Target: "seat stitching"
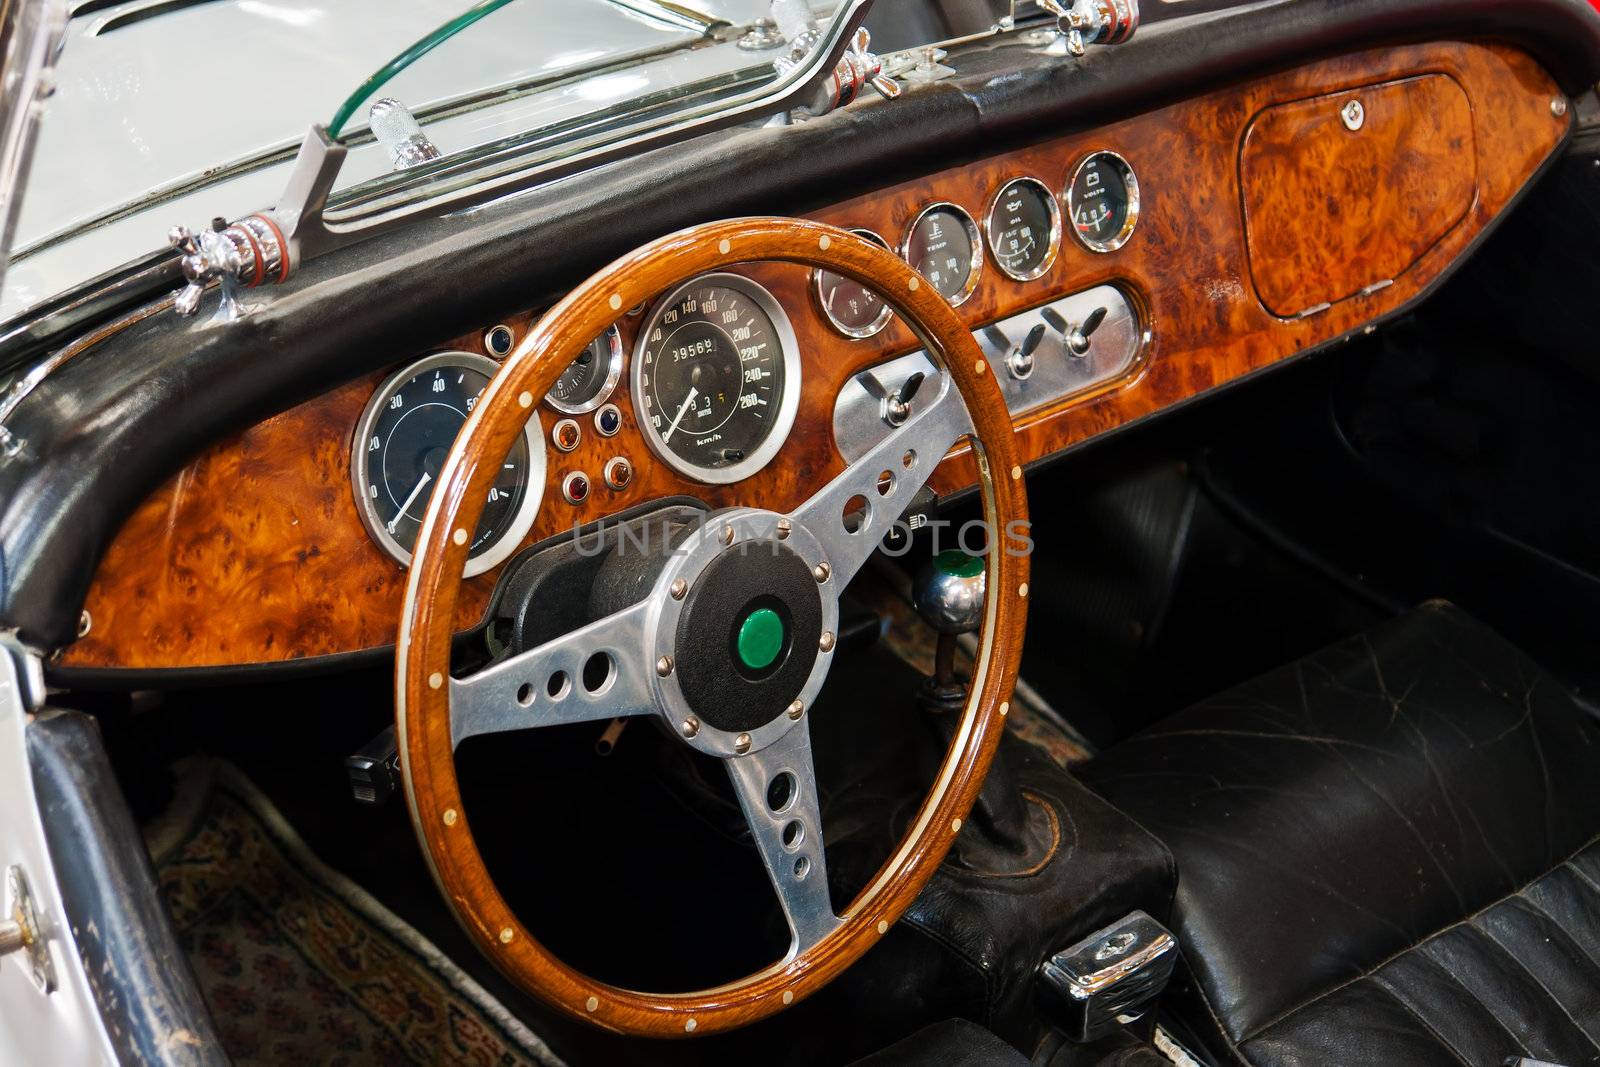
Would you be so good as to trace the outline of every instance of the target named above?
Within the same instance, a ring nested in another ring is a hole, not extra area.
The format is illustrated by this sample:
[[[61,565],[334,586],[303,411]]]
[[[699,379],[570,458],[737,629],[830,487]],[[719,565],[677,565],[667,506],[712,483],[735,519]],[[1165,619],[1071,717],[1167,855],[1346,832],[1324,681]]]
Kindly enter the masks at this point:
[[[1380,979],[1373,975],[1371,982],[1423,1026],[1445,1048],[1461,1063],[1467,1067],[1471,1067],[1471,1062],[1431,1023],[1408,1003],[1400,997]]]
[[[1471,928],[1483,935],[1487,941],[1498,949],[1520,969],[1530,977],[1538,988],[1546,995],[1569,1020],[1575,1030],[1599,1052],[1600,1044],[1578,1022],[1570,1010],[1554,993],[1537,974],[1533,971],[1490,931],[1474,922]],[[1560,924],[1554,923],[1558,928]]]
[[[1420,954],[1420,958],[1442,974],[1464,992],[1483,1009],[1485,1015],[1509,1037],[1514,1047],[1526,1051],[1526,1044],[1518,1035],[1509,1028],[1480,996],[1463,982],[1458,976],[1439,962],[1426,954]],[[1463,924],[1468,921],[1463,919]]]
[[[1572,861],[1584,850],[1580,849],[1565,860],[1559,866],[1571,868],[1575,875],[1595,892],[1600,894],[1600,883],[1597,883]]]
[[[1358,981],[1371,976],[1390,963],[1421,945],[1466,923],[1511,897],[1519,895],[1530,886],[1548,876],[1552,871],[1547,870],[1527,882],[1521,887],[1497,899],[1471,915],[1452,923],[1401,948],[1365,970],[1307,999],[1299,1005],[1291,1006],[1253,1029],[1239,1039],[1242,1044],[1288,1016]],[[1569,865],[1572,859],[1600,841],[1600,834],[1596,834],[1577,848],[1556,867]],[[1575,871],[1582,877],[1582,872],[1574,867]]]
[[[1563,934],[1587,961],[1600,969],[1600,957],[1595,956],[1563,925],[1562,921],[1543,907],[1531,896],[1522,896],[1523,901],[1529,908],[1550,920]]]

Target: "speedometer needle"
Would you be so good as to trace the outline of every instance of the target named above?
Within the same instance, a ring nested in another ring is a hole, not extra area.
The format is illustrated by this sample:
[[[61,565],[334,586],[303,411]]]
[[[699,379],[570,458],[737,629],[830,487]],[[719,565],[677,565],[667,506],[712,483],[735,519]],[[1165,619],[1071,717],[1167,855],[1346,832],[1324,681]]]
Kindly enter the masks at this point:
[[[686,413],[692,405],[698,394],[698,387],[692,387],[688,395],[670,425],[663,438],[663,443],[668,441]]]
[[[431,479],[431,473],[425,472],[422,477],[398,510],[395,516],[387,525],[389,532],[394,533],[398,522],[406,513],[408,509]]]

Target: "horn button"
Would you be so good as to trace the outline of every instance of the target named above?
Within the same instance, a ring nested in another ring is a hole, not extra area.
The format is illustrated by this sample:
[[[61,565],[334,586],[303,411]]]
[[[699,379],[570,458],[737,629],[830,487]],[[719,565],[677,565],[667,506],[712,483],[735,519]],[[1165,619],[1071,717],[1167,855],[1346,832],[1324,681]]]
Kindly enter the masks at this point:
[[[694,581],[676,625],[677,679],[687,703],[705,724],[727,732],[754,731],[780,717],[806,686],[816,664],[823,625],[823,601],[811,567],[783,542],[760,540],[734,546],[715,557]]]

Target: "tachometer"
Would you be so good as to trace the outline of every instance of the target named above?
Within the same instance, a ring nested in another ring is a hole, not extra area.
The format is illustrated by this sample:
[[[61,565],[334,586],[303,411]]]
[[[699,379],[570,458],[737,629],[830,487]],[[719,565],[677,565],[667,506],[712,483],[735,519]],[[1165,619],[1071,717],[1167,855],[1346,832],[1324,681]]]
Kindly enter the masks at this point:
[[[1083,159],[1075,169],[1065,191],[1065,196],[1073,231],[1082,244],[1091,251],[1103,253],[1115,251],[1124,245],[1132,234],[1138,221],[1140,202],[1138,182],[1131,167],[1123,157],[1111,151],[1099,151]]]
[[[499,366],[484,356],[463,352],[445,352],[426,357],[387,378],[370,399],[357,429],[352,450],[352,476],[358,510],[372,538],[397,562],[408,565],[429,497],[449,448]],[[539,508],[544,483],[545,463],[542,431],[535,413],[507,456],[503,457],[471,546],[465,577],[480,574],[507,559],[530,529]]]
[[[620,377],[623,359],[622,341],[617,327],[613,326],[592,342],[562,373],[546,396],[546,401],[559,412],[570,415],[583,414],[600,406],[610,395]]]
[[[929,205],[915,219],[905,235],[901,257],[954,306],[963,303],[976,288],[983,257],[981,240],[977,225],[966,211],[954,204],[941,202]]]
[[[1054,194],[1045,184],[1031,177],[1017,177],[1006,183],[992,201],[986,219],[986,233],[991,253],[1002,272],[1018,282],[1039,278],[1055,259],[1061,239],[1061,218]]]
[[[641,330],[632,367],[632,389],[637,419],[652,450],[676,471],[706,483],[732,483],[758,471],[777,453],[791,428],[798,404],[800,371],[797,340],[785,312],[767,290],[742,276],[719,273],[700,276],[667,293],[652,309]]]

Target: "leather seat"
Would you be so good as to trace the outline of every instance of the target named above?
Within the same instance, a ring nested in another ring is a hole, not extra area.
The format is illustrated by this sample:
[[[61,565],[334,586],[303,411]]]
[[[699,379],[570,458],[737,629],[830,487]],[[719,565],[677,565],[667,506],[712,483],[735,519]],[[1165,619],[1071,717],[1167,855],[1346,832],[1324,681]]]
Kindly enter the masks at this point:
[[[1560,686],[1510,644],[1451,605],[1437,602],[1198,705],[1119,745],[1083,768],[1082,779],[1164,841],[1176,858],[1180,878],[1173,919],[1187,971],[1173,1008],[1218,1060],[1256,1064],[1494,1064],[1522,1055],[1566,1066],[1600,1062],[1600,727]]]

